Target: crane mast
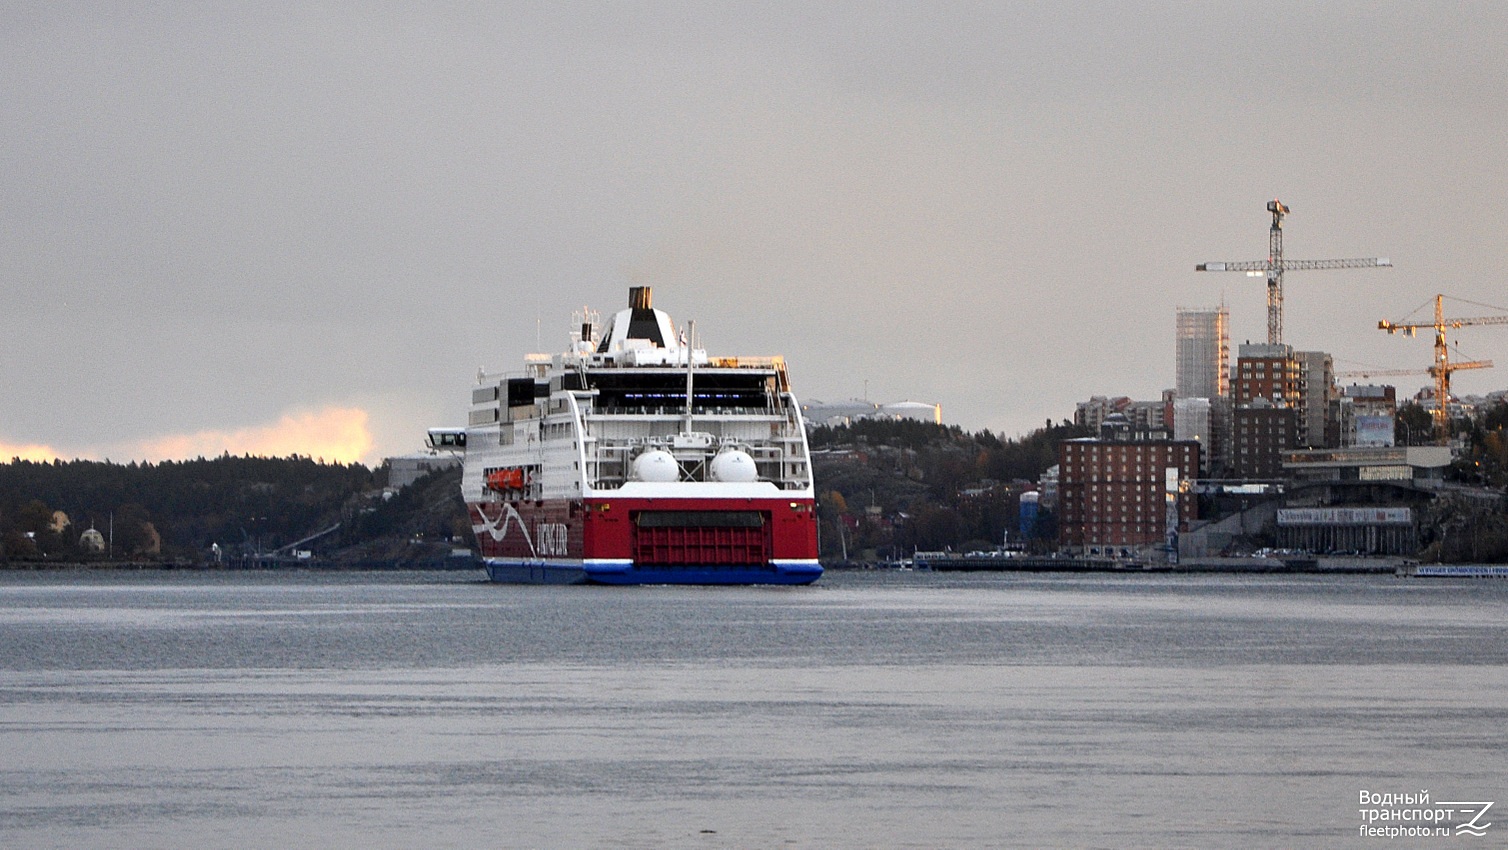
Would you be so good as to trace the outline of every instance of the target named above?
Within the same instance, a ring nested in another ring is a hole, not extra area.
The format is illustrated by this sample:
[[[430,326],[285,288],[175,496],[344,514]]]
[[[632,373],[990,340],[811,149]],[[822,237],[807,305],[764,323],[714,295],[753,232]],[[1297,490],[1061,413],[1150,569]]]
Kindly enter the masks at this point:
[[[1267,316],[1268,344],[1281,344],[1283,335],[1283,275],[1285,270],[1310,270],[1391,267],[1391,262],[1386,258],[1370,258],[1319,260],[1286,260],[1283,255],[1282,219],[1291,210],[1277,198],[1267,203],[1267,210],[1273,215],[1269,235],[1269,258],[1265,261],[1246,261],[1201,263],[1196,266],[1196,271],[1243,271],[1252,276],[1260,276],[1264,272],[1267,282]]]
[[[1276,198],[1267,204],[1267,209],[1272,215],[1272,223],[1269,236],[1269,262],[1266,270],[1268,311],[1267,309],[1269,344],[1279,344],[1282,338],[1283,291],[1282,286],[1283,267],[1282,218],[1290,210]]]

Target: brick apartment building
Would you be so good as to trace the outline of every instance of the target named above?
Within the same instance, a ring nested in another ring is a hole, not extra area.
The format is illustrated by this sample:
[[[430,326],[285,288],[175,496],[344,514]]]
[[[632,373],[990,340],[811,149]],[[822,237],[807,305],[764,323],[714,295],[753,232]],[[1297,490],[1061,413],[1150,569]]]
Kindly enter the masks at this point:
[[[1165,542],[1168,522],[1166,501],[1168,470],[1174,470],[1177,480],[1192,480],[1198,476],[1200,447],[1197,441],[1167,439],[1165,432],[1132,431],[1124,419],[1110,418],[1098,438],[1083,438],[1065,441],[1059,444],[1058,502],[1060,545],[1067,550],[1082,551],[1160,546]],[[1197,516],[1197,500],[1188,494],[1178,497],[1178,524],[1181,531]]]
[[[1332,356],[1322,352],[1295,352],[1289,345],[1247,344],[1240,346],[1232,385],[1234,405],[1230,457],[1235,476],[1250,479],[1269,479],[1281,477],[1281,454],[1297,449],[1327,445],[1327,418],[1336,396]]]

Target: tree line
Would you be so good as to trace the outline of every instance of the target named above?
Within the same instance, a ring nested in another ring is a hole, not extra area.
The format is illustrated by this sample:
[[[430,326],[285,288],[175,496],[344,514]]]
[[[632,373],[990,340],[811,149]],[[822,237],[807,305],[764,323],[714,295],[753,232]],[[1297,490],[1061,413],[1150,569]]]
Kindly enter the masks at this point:
[[[0,466],[0,559],[85,559],[100,556],[89,547],[84,532],[92,527],[101,535],[110,556],[159,560],[201,560],[215,544],[223,549],[276,548],[339,521],[351,510],[353,497],[380,489],[386,474],[361,465],[325,462],[298,455],[281,458],[224,455],[217,458],[128,464],[85,460],[38,462],[17,459]]]
[[[1006,438],[986,430],[970,433],[958,427],[911,420],[863,420],[842,425],[815,427],[809,436],[818,491],[822,557],[829,559],[898,559],[916,550],[979,549],[1018,542],[1029,548],[1047,548],[1056,534],[1052,514],[1041,513],[1034,528],[1025,531],[1020,525],[1020,498],[1056,460],[1060,441],[1090,435],[1088,430],[1068,422],[1051,422],[1019,438]]]
[[[224,455],[216,458],[127,464],[84,460],[41,462],[16,459],[0,465],[0,561],[85,560],[95,557],[203,561],[215,545],[228,557],[274,550],[339,524],[339,532],[322,539],[321,545],[362,551],[371,559],[393,559],[405,540],[469,540],[470,523],[459,495],[459,468],[435,473],[398,492],[385,491],[387,468],[317,461],[306,456],[267,458]],[[814,427],[809,436],[818,495],[823,558],[899,558],[916,550],[988,548],[1006,542],[1047,549],[1055,537],[1054,516],[1043,511],[1032,530],[1021,527],[1020,498],[1056,460],[1059,442],[1091,434],[1064,419],[1015,438],[913,420],[859,420],[847,425]],[[1422,529],[1422,541],[1450,554],[1493,560],[1508,558],[1508,519],[1500,503],[1478,500],[1468,509],[1443,502]],[[1508,404],[1499,402],[1452,426],[1465,443],[1448,473],[1449,479],[1501,493],[1508,484]],[[1398,415],[1416,438],[1427,431],[1428,413],[1405,404]],[[80,543],[91,526],[103,539],[108,552],[96,554]]]

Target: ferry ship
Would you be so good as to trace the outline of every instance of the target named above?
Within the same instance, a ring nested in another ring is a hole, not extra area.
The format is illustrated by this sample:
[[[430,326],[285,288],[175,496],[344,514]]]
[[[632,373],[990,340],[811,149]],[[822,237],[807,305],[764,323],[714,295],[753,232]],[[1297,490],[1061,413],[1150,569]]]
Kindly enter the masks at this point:
[[[808,584],[820,578],[813,478],[804,424],[781,357],[712,357],[696,346],[694,322],[679,334],[667,313],[652,306],[650,287],[633,287],[628,304],[600,327],[599,314],[584,309],[573,318],[569,349],[556,355],[527,354],[522,372],[478,375],[467,427],[429,429],[430,446],[463,454],[462,492],[489,577],[498,582],[638,584]]]

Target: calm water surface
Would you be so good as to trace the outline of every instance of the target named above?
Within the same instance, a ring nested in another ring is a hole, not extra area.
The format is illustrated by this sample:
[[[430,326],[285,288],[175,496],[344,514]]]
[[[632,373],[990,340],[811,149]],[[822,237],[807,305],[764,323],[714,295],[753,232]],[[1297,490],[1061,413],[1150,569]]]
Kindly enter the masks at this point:
[[[814,588],[548,588],[487,585],[470,574],[0,573],[0,846],[33,848],[786,847],[1318,847],[1505,846],[1508,816],[1508,582],[1313,576],[1090,576],[831,572]],[[1483,838],[1361,838],[1358,793],[1423,790],[1438,800],[1496,800],[1503,815]]]

